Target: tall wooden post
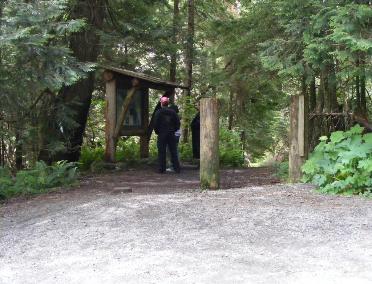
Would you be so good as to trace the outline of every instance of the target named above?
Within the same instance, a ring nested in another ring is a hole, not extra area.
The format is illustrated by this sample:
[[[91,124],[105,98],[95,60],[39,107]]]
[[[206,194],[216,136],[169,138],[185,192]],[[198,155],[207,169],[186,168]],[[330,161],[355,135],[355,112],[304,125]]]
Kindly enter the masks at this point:
[[[143,108],[143,110],[144,108],[142,120],[143,118],[143,124],[145,127],[146,131],[148,130],[149,122],[149,89],[147,88],[148,89],[143,89],[142,93],[145,97]],[[147,132],[146,134],[140,137],[140,158],[143,159],[145,158],[149,158],[149,147],[150,141],[148,138]]]
[[[140,136],[140,157],[141,159],[145,159],[149,157],[149,141],[147,137],[147,135],[143,136]]]
[[[114,75],[110,72],[104,73],[104,78],[106,82],[106,107],[105,114],[106,118],[105,133],[106,144],[105,155],[105,160],[108,162],[115,162],[115,158],[116,146],[115,139],[116,117],[116,80],[114,79]]]
[[[300,181],[301,177],[301,167],[306,159],[307,153],[307,142],[305,138],[306,136],[306,109],[305,98],[303,95],[291,96],[290,126],[290,142],[289,165],[289,178],[290,182],[296,182]]]
[[[200,130],[201,128],[200,137],[200,183],[202,189],[218,189],[220,185],[219,164],[219,125],[218,102],[217,98],[206,98],[200,100],[200,115],[201,121]]]

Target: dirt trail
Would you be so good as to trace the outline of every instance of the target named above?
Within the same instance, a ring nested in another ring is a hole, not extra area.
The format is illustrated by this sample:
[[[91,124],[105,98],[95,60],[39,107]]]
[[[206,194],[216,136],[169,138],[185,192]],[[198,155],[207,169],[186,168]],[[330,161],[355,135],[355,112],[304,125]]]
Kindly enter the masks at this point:
[[[86,179],[81,187],[71,191],[41,196],[24,201],[14,201],[0,208],[0,283],[330,283],[372,283],[372,201],[355,197],[324,196],[313,192],[311,187],[303,185],[287,185],[275,184],[268,171],[263,169],[251,170],[223,173],[224,184],[242,186],[243,188],[202,193],[193,189],[197,187],[197,177],[194,171],[186,172],[182,176],[173,175],[159,176],[149,171],[129,172]],[[133,193],[121,193],[112,189],[119,186],[133,188]],[[168,187],[168,183],[177,181],[176,186]]]

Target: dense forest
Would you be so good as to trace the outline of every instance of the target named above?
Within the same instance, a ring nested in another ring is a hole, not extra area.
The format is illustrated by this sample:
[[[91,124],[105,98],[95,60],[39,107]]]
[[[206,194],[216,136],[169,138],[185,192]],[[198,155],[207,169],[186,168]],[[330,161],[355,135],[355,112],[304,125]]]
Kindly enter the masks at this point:
[[[186,85],[191,89],[176,93],[176,102],[181,109],[182,131],[181,158],[187,159],[190,153],[189,124],[196,111],[194,105],[199,98],[217,96],[221,103],[220,131],[221,139],[221,161],[239,166],[268,158],[285,160],[288,154],[289,102],[292,95],[303,94],[308,102],[309,126],[307,136],[311,150],[319,143],[319,138],[336,130],[347,130],[357,122],[369,128],[372,109],[371,91],[372,83],[372,1],[360,0],[239,0],[211,0],[205,1],[179,0],[5,0],[0,3],[0,165],[13,171],[33,167],[40,160],[48,164],[63,160],[84,164],[103,157],[104,139],[104,85],[100,66],[107,65],[141,72]],[[136,157],[136,139],[127,137],[119,141],[121,159]],[[154,92],[151,96],[151,104],[155,104],[161,94]]]

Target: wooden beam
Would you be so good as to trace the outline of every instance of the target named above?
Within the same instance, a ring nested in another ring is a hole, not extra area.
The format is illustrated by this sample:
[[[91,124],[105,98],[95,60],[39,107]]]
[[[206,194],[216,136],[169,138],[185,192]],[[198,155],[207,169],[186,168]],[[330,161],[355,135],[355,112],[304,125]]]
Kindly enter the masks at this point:
[[[218,189],[220,186],[219,163],[219,125],[218,102],[217,98],[206,98],[200,100],[200,116],[201,120],[200,131],[200,143],[201,147],[200,156],[200,183],[202,189]]]
[[[106,101],[105,118],[106,116],[105,125],[105,138],[106,140],[105,159],[108,162],[115,162],[115,156],[116,148],[114,136],[116,124],[116,80],[106,81]]]

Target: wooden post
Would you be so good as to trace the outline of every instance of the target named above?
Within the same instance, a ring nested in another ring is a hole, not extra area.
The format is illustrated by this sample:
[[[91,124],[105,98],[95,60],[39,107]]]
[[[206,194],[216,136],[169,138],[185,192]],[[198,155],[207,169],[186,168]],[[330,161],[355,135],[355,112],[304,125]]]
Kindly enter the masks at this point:
[[[106,143],[105,156],[105,160],[108,162],[115,162],[115,156],[116,148],[114,135],[115,131],[116,123],[116,82],[112,73],[104,73],[104,77],[106,81],[106,106],[105,115],[106,119],[105,132]]]
[[[218,100],[215,98],[206,98],[200,100],[200,115],[201,121],[200,130],[201,128],[200,137],[200,183],[202,189],[218,189],[220,185],[219,166],[219,125],[218,104]]]
[[[289,178],[290,182],[296,182],[300,181],[301,177],[301,167],[305,161],[306,155],[306,148],[305,133],[306,129],[305,127],[306,123],[305,110],[305,99],[303,95],[291,96],[290,128],[290,142],[289,165]]]
[[[148,88],[145,90],[143,90],[142,95],[146,96],[145,97],[143,108],[143,110],[144,108],[142,120],[143,118],[143,123],[145,130],[146,134],[140,137],[140,158],[142,159],[149,158],[149,147],[150,141],[147,134],[149,125],[149,90]]]
[[[147,135],[143,136],[140,136],[140,158],[143,159],[144,159],[149,157],[149,141]]]

